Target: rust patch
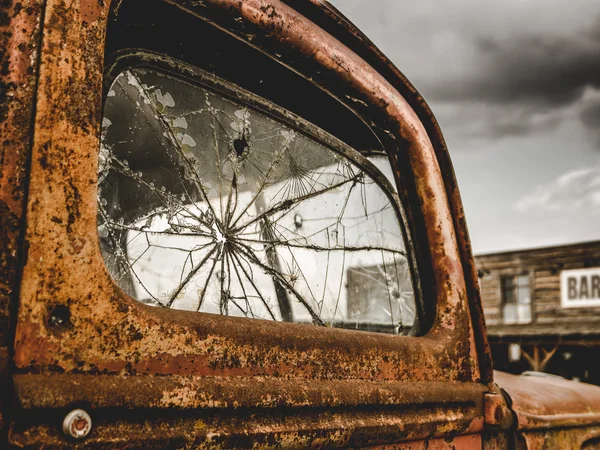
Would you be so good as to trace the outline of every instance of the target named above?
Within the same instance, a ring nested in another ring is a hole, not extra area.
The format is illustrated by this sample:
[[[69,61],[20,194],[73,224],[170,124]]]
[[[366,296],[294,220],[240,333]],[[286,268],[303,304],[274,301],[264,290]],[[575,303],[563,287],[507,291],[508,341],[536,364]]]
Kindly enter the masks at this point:
[[[600,436],[600,427],[596,426],[594,427],[574,428],[543,430],[527,432],[520,434],[520,439],[523,444],[522,448],[529,450],[577,449],[590,450],[597,448],[594,441]],[[590,445],[586,447],[587,441],[590,441]]]
[[[190,410],[213,408],[218,409],[271,408],[328,407],[379,407],[383,409],[391,407],[418,407],[422,405],[433,405],[437,408],[463,411],[461,421],[468,421],[468,432],[475,433],[483,430],[483,420],[476,420],[482,407],[482,398],[485,386],[473,383],[413,382],[409,383],[361,381],[327,381],[317,384],[311,381],[297,380],[293,383],[281,379],[261,377],[239,377],[232,379],[221,377],[154,377],[148,376],[80,375],[48,376],[31,374],[15,375],[16,397],[23,409],[66,408],[78,402],[88,403],[91,408],[111,408],[140,409],[144,408]],[[453,421],[450,414],[447,421]]]
[[[11,394],[11,383],[8,377],[11,353],[11,335],[14,329],[13,321],[19,282],[18,276],[20,272],[19,262],[23,233],[24,216],[30,153],[33,136],[33,117],[42,11],[44,0],[34,0],[26,2],[8,0],[3,2],[0,11],[0,385],[3,389],[0,393],[0,446],[5,438],[8,423]]]
[[[467,435],[463,436],[457,436],[452,438],[440,439],[432,439],[395,444],[369,447],[369,449],[376,450],[454,450],[458,449],[465,450],[480,450],[482,447],[482,439],[481,435]]]
[[[145,417],[132,421],[124,417],[96,420],[88,445],[142,445],[151,435],[155,446],[185,442],[218,446],[249,444],[295,448],[377,444],[480,430],[483,426],[481,391],[470,392],[471,406],[440,407],[420,393],[407,410],[395,409],[392,404],[385,413],[351,404],[363,400],[377,406],[407,393],[411,382],[442,383],[445,396],[480,378],[462,263],[442,174],[424,125],[398,91],[362,59],[323,30],[280,2],[267,0],[182,2],[178,5],[204,15],[203,5],[210,5],[221,16],[268,36],[267,51],[284,47],[295,57],[286,62],[298,69],[319,67],[326,89],[341,89],[357,101],[353,102],[365,117],[381,117],[398,144],[398,151],[408,155],[422,206],[433,269],[438,316],[428,336],[407,338],[208,315],[152,308],[132,301],[113,284],[100,254],[96,226],[96,191],[105,23],[109,7],[92,1],[48,0],[35,128],[27,232],[30,249],[24,272],[15,344],[15,364],[20,372],[65,381],[61,376],[112,376],[120,382],[129,377],[161,385],[160,375],[191,377],[161,391],[145,385],[139,392],[143,403],[181,410],[195,406],[228,409],[279,406],[299,408],[297,412],[248,411],[245,419],[238,415],[157,419]],[[40,441],[60,447],[63,438],[51,424],[24,422],[15,423],[11,438],[16,446]],[[43,394],[30,391],[21,394],[21,405],[37,401],[50,405],[70,397],[52,382]],[[47,318],[54,305],[68,305],[70,326],[59,329]],[[113,398],[97,389],[86,391],[91,404]],[[334,382],[354,383],[352,389],[327,390]],[[386,382],[405,383],[391,396]],[[335,404],[339,411],[303,409]],[[270,384],[269,398],[257,387]]]
[[[8,346],[10,306],[17,287],[18,257],[27,186],[27,176],[33,131],[32,124],[36,83],[38,49],[39,48],[42,10],[44,2],[40,0],[23,3],[15,1],[4,2],[0,19],[0,215],[1,232],[0,237],[0,347]]]
[[[592,385],[556,378],[533,376],[518,376],[500,372],[495,372],[496,381],[502,388],[506,390],[512,401],[513,408],[518,418],[518,428],[524,430],[545,428],[583,426],[600,424],[600,387]]]
[[[81,14],[82,20],[86,23],[94,23],[98,21],[104,11],[105,7],[105,0],[83,0],[80,2]]]
[[[275,2],[244,2],[241,11],[234,11],[240,4],[216,1],[214,5],[243,16],[246,23],[262,27],[273,21],[284,21],[287,25],[274,37],[300,54],[312,57],[351,87],[368,105],[381,107],[395,125],[399,140],[407,143],[422,196],[427,199],[426,220],[435,225],[428,228],[435,268],[439,315],[429,336],[414,341],[390,336],[360,336],[340,330],[323,329],[158,310],[131,303],[111,282],[98,251],[96,225],[96,180],[101,94],[101,74],[104,18],[93,24],[83,24],[82,12],[64,0],[49,3],[47,34],[45,38],[36,136],[38,157],[34,159],[32,182],[39,187],[32,198],[28,240],[32,243],[23,294],[24,305],[37,298],[21,321],[44,324],[46,310],[37,304],[73,299],[71,308],[73,328],[61,337],[70,343],[67,349],[49,333],[50,346],[61,346],[73,358],[43,354],[27,340],[40,338],[18,329],[16,362],[19,368],[44,371],[44,364],[59,366],[67,372],[94,370],[105,373],[169,373],[232,376],[263,375],[292,378],[400,380],[418,379],[429,380],[442,379],[468,381],[478,376],[465,293],[460,262],[439,170],[431,145],[416,115],[392,87],[348,49],[290,9]],[[72,271],[77,277],[61,276]],[[66,101],[75,107],[64,107]]]

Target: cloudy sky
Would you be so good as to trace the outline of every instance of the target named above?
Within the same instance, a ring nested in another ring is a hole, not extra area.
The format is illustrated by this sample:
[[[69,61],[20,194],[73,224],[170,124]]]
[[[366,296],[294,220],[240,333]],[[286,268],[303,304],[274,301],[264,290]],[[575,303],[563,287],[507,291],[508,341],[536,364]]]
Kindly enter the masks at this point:
[[[600,0],[577,0],[576,5],[562,0],[505,0],[501,2],[486,0],[332,0],[334,4],[374,41],[417,87],[437,116],[448,143],[461,189],[475,251],[479,253],[534,247],[600,239]]]

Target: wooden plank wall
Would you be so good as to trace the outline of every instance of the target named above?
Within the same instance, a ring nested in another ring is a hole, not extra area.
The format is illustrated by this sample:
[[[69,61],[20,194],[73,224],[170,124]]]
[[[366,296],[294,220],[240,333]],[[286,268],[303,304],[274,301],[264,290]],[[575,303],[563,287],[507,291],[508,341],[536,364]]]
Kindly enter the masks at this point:
[[[591,267],[600,267],[600,241],[596,241],[570,245],[482,255],[477,255],[475,259],[480,275],[480,284],[487,325],[501,325],[502,321],[500,280],[502,276],[528,274],[530,278],[532,309],[532,323],[543,324],[572,322],[576,319],[589,320],[591,316],[600,317],[600,307],[592,308],[581,308],[561,309],[560,302],[560,270],[577,269]]]

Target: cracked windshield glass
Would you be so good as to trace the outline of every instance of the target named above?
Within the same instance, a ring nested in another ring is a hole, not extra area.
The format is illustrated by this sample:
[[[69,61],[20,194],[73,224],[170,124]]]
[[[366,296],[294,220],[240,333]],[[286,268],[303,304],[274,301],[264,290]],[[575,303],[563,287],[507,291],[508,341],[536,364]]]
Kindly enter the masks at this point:
[[[114,281],[132,298],[153,306],[225,315],[401,334],[408,334],[416,319],[413,286],[400,223],[400,209],[388,159],[382,156],[369,159],[342,144],[331,148],[264,113],[204,88],[152,69],[129,69],[119,74],[106,96],[99,161],[98,229],[103,257]]]

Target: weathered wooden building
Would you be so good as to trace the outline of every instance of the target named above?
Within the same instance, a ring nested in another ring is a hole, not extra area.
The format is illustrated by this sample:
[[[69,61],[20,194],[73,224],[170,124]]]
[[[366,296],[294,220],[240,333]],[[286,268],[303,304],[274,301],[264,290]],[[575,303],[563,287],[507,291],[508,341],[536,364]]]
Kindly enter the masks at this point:
[[[496,369],[517,373],[529,370],[543,371],[574,379],[600,384],[600,240],[569,245],[478,255],[476,258],[488,331]]]

